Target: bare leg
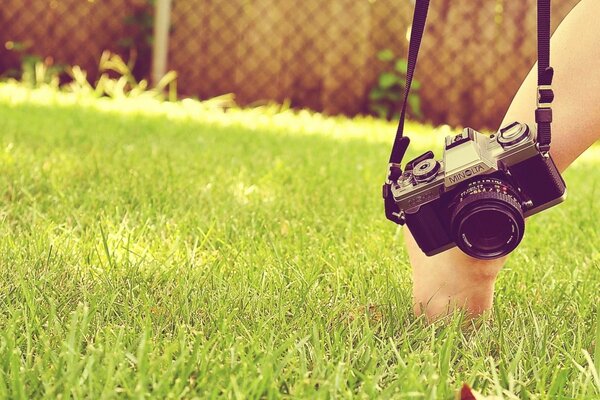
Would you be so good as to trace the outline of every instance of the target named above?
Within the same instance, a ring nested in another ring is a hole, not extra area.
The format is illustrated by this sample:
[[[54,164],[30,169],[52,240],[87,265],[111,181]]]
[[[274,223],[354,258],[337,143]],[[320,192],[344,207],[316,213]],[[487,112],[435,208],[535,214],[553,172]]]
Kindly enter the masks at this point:
[[[600,15],[600,0],[582,0],[565,19],[553,36],[551,64],[555,69],[554,88],[556,99],[553,105],[554,115],[552,146],[551,154],[559,169],[564,170],[584,151],[600,137],[600,113],[597,108],[600,103],[600,28],[596,21]],[[432,257],[424,256],[407,229],[405,229],[406,246],[413,269],[413,291],[416,315],[424,313],[431,319],[440,316],[457,307],[463,308],[475,316],[492,307],[495,279],[507,258],[489,261],[477,260],[466,255],[456,248]],[[517,93],[504,119],[504,123],[519,121],[534,125],[534,114],[537,79],[536,66],[530,72]]]

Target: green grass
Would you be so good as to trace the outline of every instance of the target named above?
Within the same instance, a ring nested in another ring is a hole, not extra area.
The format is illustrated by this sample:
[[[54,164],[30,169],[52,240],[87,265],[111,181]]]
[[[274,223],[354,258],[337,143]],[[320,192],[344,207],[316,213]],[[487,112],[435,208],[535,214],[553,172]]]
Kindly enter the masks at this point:
[[[21,398],[171,398],[380,397],[437,399],[451,398],[464,381],[485,394],[514,398],[600,398],[600,323],[598,317],[600,298],[600,147],[593,148],[565,173],[571,196],[567,202],[529,220],[526,237],[500,276],[494,313],[477,328],[463,328],[465,318],[458,314],[430,326],[411,314],[410,269],[399,229],[384,219],[380,191],[394,125],[368,119],[351,120],[267,109],[223,112],[198,103],[162,104],[146,100],[94,100],[1,84],[0,95],[0,397]],[[412,155],[441,140],[447,130],[411,125],[417,135]]]

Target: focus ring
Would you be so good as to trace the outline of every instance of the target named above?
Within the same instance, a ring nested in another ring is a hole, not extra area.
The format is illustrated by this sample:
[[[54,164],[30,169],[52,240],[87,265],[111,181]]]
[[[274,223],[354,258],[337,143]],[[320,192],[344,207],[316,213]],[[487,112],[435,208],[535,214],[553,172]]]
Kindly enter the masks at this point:
[[[518,201],[511,195],[503,193],[499,193],[494,191],[487,191],[485,192],[479,192],[474,194],[470,194],[463,200],[457,205],[455,210],[453,213],[452,223],[454,223],[454,218],[466,207],[474,202],[484,200],[495,200],[508,203],[513,206],[520,216],[523,217],[522,209]]]
[[[455,197],[454,205],[451,209],[450,227],[453,239],[459,248],[468,255],[481,259],[495,259],[507,254],[516,248],[523,236],[524,230],[524,217],[519,198],[513,188],[506,182],[496,178],[483,177],[472,181]]]

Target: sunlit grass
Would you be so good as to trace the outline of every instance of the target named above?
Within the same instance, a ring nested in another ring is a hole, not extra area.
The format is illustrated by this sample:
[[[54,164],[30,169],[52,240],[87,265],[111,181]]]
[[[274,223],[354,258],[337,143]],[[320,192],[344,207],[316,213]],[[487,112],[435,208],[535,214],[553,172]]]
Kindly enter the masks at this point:
[[[0,254],[0,325],[0,397],[25,398],[198,397],[343,397],[450,398],[464,381],[486,394],[517,398],[599,398],[600,326],[598,315],[600,271],[599,147],[592,149],[566,172],[570,200],[529,220],[525,239],[500,276],[494,313],[477,328],[465,329],[461,314],[430,326],[411,315],[410,271],[399,230],[383,217],[380,189],[395,125],[367,118],[334,118],[270,106],[253,110],[221,109],[212,104],[193,101],[166,103],[143,99],[97,100],[45,90],[27,90],[12,84],[0,84]],[[411,155],[439,145],[448,129],[410,124],[414,137]]]

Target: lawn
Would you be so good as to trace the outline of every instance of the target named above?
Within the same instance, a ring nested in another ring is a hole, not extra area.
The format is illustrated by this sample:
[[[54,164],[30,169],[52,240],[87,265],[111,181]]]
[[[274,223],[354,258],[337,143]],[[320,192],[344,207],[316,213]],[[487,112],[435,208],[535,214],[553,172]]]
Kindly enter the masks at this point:
[[[380,190],[394,125],[370,119],[328,118],[306,112],[296,113],[271,107],[224,112],[209,104],[194,102],[163,104],[148,99],[96,100],[44,90],[31,91],[11,84],[0,84],[0,309],[0,398],[191,398],[358,397],[451,399],[464,381],[485,394],[511,398],[600,398],[600,289],[600,147],[593,148],[565,173],[570,196],[567,202],[529,220],[525,239],[500,276],[493,315],[469,325],[459,313],[432,325],[411,315],[410,268],[402,243],[402,232],[384,218]],[[448,129],[414,125],[413,156],[434,143],[438,150]]]

